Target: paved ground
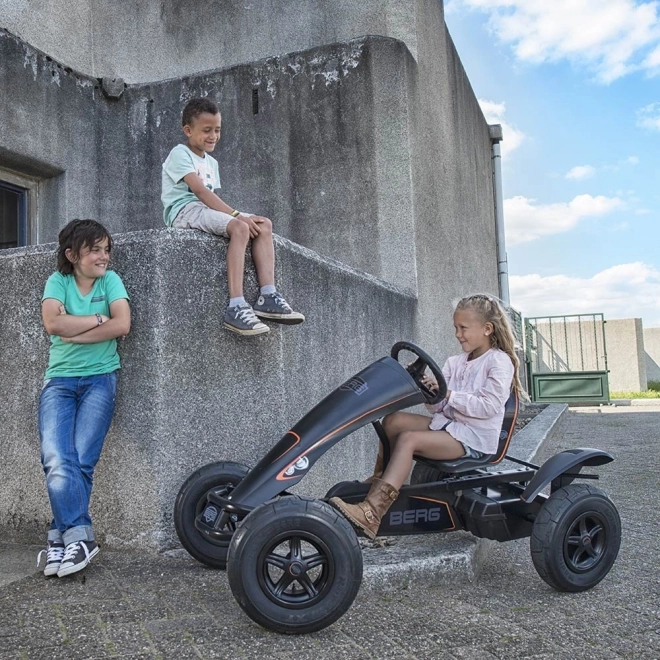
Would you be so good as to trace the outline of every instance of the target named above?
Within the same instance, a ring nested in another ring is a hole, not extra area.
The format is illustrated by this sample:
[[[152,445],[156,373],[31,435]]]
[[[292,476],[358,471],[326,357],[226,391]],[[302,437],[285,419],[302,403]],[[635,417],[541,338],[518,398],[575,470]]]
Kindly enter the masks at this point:
[[[527,540],[493,545],[477,582],[395,592],[362,590],[348,614],[331,627],[314,635],[291,637],[268,633],[251,622],[234,601],[223,573],[211,571],[189,559],[158,559],[103,551],[88,570],[76,577],[60,579],[34,574],[0,587],[0,659],[115,658],[138,659],[287,658],[322,660],[326,658],[506,659],[588,659],[631,658],[635,660],[660,658],[660,567],[658,529],[660,447],[658,443],[660,408],[600,408],[573,409],[560,421],[562,433],[541,450],[539,461],[565,448],[588,446],[610,450],[618,460],[599,469],[602,477],[598,485],[610,495],[619,508],[623,522],[623,545],[611,574],[593,590],[579,594],[556,593],[538,577],[531,563]],[[25,560],[33,561],[37,548],[24,548]],[[4,547],[6,555],[16,557],[16,548]]]

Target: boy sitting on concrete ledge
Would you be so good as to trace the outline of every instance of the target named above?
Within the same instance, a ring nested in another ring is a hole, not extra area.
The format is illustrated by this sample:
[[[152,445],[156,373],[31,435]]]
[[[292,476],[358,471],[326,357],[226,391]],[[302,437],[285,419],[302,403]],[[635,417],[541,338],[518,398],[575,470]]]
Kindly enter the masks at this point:
[[[187,103],[182,114],[182,123],[187,142],[174,147],[162,166],[162,195],[165,225],[177,228],[193,228],[215,235],[230,238],[227,253],[227,275],[230,300],[224,315],[224,326],[231,331],[244,335],[256,335],[269,332],[269,328],[259,318],[286,324],[296,324],[304,321],[305,317],[291,308],[274,284],[274,251],[271,222],[268,218],[238,211],[227,204],[213,191],[220,188],[218,163],[210,154],[220,139],[221,117],[218,106],[209,98],[195,98]],[[250,238],[252,255],[260,287],[260,294],[252,307],[243,297],[245,250]]]

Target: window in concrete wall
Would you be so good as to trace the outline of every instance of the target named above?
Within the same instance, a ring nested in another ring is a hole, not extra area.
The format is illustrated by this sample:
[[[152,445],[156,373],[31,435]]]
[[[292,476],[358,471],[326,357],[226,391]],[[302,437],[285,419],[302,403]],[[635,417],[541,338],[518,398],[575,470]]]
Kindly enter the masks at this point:
[[[0,181],[0,249],[4,249],[27,245],[27,190]]]
[[[25,177],[6,170],[0,169],[0,249],[4,249],[24,246],[36,242],[37,181],[31,178]]]

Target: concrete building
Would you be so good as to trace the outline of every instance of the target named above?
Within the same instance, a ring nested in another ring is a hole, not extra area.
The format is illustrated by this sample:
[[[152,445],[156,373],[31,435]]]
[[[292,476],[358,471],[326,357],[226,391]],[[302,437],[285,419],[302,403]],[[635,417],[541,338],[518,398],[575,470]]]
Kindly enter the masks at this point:
[[[616,319],[608,320],[605,327],[610,390],[634,392],[647,391],[647,380],[644,331],[641,318],[631,318],[629,319]]]
[[[653,381],[657,383],[660,382],[660,328],[643,328],[643,344],[645,353],[646,375],[648,383]]]
[[[220,458],[252,462],[330,389],[404,338],[418,341],[440,360],[456,351],[451,320],[452,302],[475,290],[499,294],[493,140],[444,23],[440,0],[284,1],[258,3],[217,0],[209,4],[146,1],[127,5],[106,0],[0,2],[0,191],[16,226],[2,220],[6,245],[27,245],[0,253],[0,286],[7,310],[0,319],[0,394],[7,404],[0,413],[0,449],[6,458],[0,468],[0,528],[5,538],[40,539],[49,516],[39,465],[35,412],[48,343],[39,321],[39,300],[45,278],[54,269],[53,244],[60,227],[73,217],[94,217],[117,236],[116,267],[128,285],[134,311],[133,333],[122,347],[123,368],[118,413],[99,470],[94,502],[98,530],[107,543],[159,550],[172,544],[171,510],[179,484],[194,467]],[[302,329],[275,330],[269,338],[246,343],[219,330],[226,291],[223,274],[225,241],[163,228],[160,200],[160,165],[171,148],[181,140],[180,110],[195,95],[216,99],[223,114],[223,138],[215,155],[220,163],[224,198],[235,207],[270,216],[283,239],[278,242],[278,277],[283,290],[309,317]],[[375,440],[366,433],[335,450],[304,485],[306,493],[321,494],[336,477],[356,478],[366,471],[375,451]]]

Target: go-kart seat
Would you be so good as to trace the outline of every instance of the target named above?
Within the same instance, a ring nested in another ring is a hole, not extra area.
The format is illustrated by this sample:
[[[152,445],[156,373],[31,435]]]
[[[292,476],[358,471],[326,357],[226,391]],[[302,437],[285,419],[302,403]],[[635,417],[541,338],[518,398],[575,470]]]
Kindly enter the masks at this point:
[[[496,454],[486,455],[480,458],[461,458],[449,461],[442,461],[429,459],[414,455],[415,460],[433,467],[443,473],[454,474],[470,471],[476,468],[485,467],[499,463],[505,456],[515,429],[515,425],[518,414],[519,403],[518,394],[514,390],[505,404],[505,410],[498,448]]]

